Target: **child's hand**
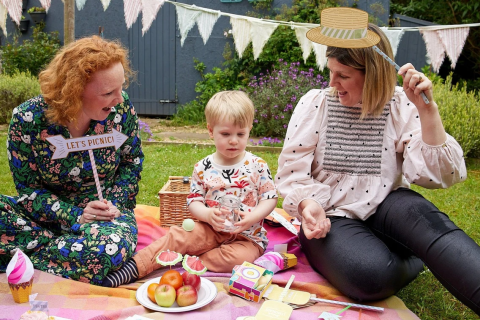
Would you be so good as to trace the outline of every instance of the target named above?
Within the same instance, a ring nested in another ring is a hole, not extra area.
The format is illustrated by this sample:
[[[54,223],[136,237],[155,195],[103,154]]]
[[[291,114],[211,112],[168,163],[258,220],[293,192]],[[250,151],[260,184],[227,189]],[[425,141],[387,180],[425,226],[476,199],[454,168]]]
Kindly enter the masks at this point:
[[[233,231],[230,232],[233,234],[238,234],[246,230],[256,223],[256,216],[251,214],[246,214],[242,211],[236,210],[241,219],[236,223],[233,225],[237,228]]]
[[[214,230],[218,232],[222,231],[224,227],[225,217],[225,215],[217,208],[209,208],[209,211],[207,215],[207,220],[206,222],[211,225]]]

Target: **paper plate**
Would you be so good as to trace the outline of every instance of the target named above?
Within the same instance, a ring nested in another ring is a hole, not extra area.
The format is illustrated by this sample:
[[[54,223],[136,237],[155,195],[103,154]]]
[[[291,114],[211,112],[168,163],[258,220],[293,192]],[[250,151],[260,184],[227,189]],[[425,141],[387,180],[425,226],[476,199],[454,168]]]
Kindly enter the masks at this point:
[[[217,294],[217,290],[214,284],[209,280],[205,278],[201,278],[201,287],[198,293],[198,299],[196,304],[184,307],[179,307],[176,302],[170,307],[162,307],[151,301],[148,297],[147,291],[148,287],[151,283],[159,283],[161,277],[160,277],[149,280],[138,288],[136,292],[136,298],[139,303],[145,307],[152,310],[157,311],[168,313],[173,313],[184,312],[194,310],[202,307],[213,301]]]

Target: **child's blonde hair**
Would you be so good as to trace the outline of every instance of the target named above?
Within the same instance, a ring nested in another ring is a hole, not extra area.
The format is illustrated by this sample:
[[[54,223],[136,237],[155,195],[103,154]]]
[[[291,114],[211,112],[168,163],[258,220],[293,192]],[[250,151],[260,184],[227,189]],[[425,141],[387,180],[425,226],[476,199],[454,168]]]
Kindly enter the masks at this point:
[[[208,102],[205,109],[205,114],[207,122],[212,127],[222,120],[226,120],[233,121],[233,124],[243,128],[246,127],[250,127],[253,123],[255,109],[253,103],[245,92],[236,90],[230,91],[222,91],[215,94]]]

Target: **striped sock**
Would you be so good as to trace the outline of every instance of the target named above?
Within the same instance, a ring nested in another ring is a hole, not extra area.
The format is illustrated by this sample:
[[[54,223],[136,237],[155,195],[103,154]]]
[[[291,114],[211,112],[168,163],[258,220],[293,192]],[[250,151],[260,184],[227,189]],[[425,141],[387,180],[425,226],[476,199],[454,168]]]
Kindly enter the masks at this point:
[[[123,284],[127,284],[133,282],[137,280],[139,275],[137,267],[135,262],[133,259],[129,259],[120,269],[108,274],[103,281],[102,286],[105,287],[117,287]]]

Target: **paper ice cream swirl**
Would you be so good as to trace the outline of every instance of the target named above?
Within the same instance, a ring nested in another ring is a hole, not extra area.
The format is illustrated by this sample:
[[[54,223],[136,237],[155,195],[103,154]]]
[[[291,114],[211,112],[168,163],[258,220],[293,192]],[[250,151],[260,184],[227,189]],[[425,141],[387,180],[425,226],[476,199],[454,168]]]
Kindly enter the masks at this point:
[[[19,249],[18,249],[8,265],[6,271],[8,282],[13,284],[27,282],[33,277],[34,269],[33,265],[30,259]]]

